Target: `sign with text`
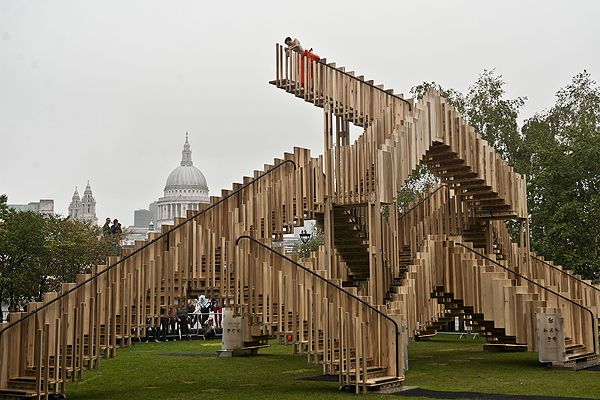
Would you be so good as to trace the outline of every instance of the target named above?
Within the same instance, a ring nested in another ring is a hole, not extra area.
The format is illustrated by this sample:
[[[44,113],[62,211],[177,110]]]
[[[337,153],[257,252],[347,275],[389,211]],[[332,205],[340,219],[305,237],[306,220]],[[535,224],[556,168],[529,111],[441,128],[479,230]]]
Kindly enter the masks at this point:
[[[223,329],[222,340],[222,350],[233,350],[243,348],[243,339],[244,335],[243,330],[243,320],[241,316],[234,316],[233,310],[228,308],[223,308],[223,318],[222,325]]]
[[[555,313],[536,313],[536,319],[537,341],[538,347],[539,361],[543,363],[566,361],[565,340],[563,327],[564,325],[564,318],[561,314]]]

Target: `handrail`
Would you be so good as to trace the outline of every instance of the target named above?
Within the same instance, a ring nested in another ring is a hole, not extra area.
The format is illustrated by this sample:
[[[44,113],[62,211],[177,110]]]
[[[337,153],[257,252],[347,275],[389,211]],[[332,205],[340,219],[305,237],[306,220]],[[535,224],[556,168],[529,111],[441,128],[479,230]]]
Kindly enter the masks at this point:
[[[326,61],[318,60],[316,62],[327,67],[345,75],[361,83],[365,84],[370,87],[402,101],[408,104],[409,110],[412,113],[412,105],[409,101],[398,96],[394,94],[388,92],[383,89],[379,88],[378,87],[363,80],[358,79],[357,77],[350,74],[344,71],[342,71],[334,67],[327,64]],[[285,46],[275,43],[279,46],[283,48]]]
[[[563,299],[589,312],[591,317],[592,322],[591,329],[593,330],[595,318],[594,314],[592,310],[550,289],[543,286],[521,274],[517,272],[478,252],[459,242],[454,243],[491,262],[505,270],[518,276],[530,283],[531,283],[553,294],[558,297]],[[593,349],[597,354],[597,340],[596,336],[592,333],[593,341]]]
[[[396,359],[396,377],[400,377],[400,371],[399,354],[398,350],[399,346],[399,330],[397,322],[368,303],[349,292],[317,274],[313,271],[301,265],[295,261],[269,247],[255,239],[247,235],[242,235],[236,239],[236,247],[241,239],[248,239],[269,251],[283,258],[289,262],[316,277],[339,291],[344,293],[380,315],[385,319],[392,322],[395,330],[396,340],[396,347],[395,351]]]
[[[562,269],[557,266],[551,264],[531,254],[529,256],[549,266],[554,269],[555,269],[564,274],[595,290],[600,292],[600,288],[597,287],[586,282],[582,279],[579,279]]]
[[[209,211],[243,190],[284,165],[290,163],[294,166],[295,171],[297,166],[293,160],[284,160],[283,162],[251,181],[243,185],[238,189],[207,208],[198,212],[175,226],[138,249],[137,249],[130,254],[122,258],[112,265],[88,278],[54,299],[43,305],[35,310],[29,312],[16,321],[10,323],[0,331],[0,337],[7,330],[44,309],[102,275],[111,270],[115,267],[158,241],[168,237],[171,232],[173,232],[196,218]]]
[[[391,96],[408,104],[409,112],[412,112],[412,104],[407,100],[394,94],[390,93],[385,90],[358,78],[344,71],[341,71],[335,67],[329,65],[325,62],[319,59],[318,63],[324,65],[328,68],[333,69],[361,83],[365,84],[370,87],[384,93],[385,94]]]
[[[424,202],[429,198],[435,194],[436,192],[445,187],[448,191],[448,198],[450,197],[449,194],[449,189],[447,185],[442,183],[439,187],[429,194],[423,198],[416,204],[407,211],[402,214],[398,219],[399,222],[402,219]]]

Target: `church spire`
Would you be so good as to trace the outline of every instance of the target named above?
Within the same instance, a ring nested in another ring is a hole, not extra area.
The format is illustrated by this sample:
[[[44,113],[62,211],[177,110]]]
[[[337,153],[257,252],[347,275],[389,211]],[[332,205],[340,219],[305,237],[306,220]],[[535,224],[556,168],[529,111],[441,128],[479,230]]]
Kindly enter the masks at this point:
[[[69,217],[73,219],[79,219],[80,217],[80,210],[81,206],[80,202],[80,198],[77,187],[76,185],[75,191],[72,197],[72,200],[70,204],[68,209],[69,213]]]
[[[72,197],[72,200],[75,201],[75,200],[79,201],[80,199],[80,198],[77,187],[76,185],[74,193]]]
[[[182,153],[182,157],[181,166],[192,166],[193,164],[191,156],[191,152],[190,147],[188,140],[188,134],[186,131],[186,139]]]
[[[89,180],[88,179],[87,184],[84,192],[84,196],[86,194],[90,194],[91,196],[92,192]]]

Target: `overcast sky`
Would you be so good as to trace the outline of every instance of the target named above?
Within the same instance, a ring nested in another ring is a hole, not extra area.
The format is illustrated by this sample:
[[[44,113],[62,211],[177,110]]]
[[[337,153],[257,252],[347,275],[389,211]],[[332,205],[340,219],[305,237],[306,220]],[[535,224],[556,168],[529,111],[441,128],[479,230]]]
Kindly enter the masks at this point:
[[[214,1],[44,1],[0,0],[0,193],[8,194],[10,203],[26,203],[44,198],[54,199],[56,212],[65,215],[76,185],[81,195],[89,179],[97,202],[97,216],[101,222],[108,216],[132,225],[134,209],[143,208],[162,195],[167,176],[179,164],[186,131],[190,133],[193,162],[205,174],[212,196],[296,146],[312,148],[314,154],[322,154],[322,111],[268,84],[274,77],[274,44],[289,35],[300,39],[305,48],[313,47],[317,54],[407,95],[412,86],[427,80],[464,92],[484,69],[496,68],[506,81],[507,97],[528,96],[522,119],[554,104],[556,91],[570,82],[572,76],[586,68],[595,80],[600,80],[600,2],[594,1],[304,1],[300,2]]]

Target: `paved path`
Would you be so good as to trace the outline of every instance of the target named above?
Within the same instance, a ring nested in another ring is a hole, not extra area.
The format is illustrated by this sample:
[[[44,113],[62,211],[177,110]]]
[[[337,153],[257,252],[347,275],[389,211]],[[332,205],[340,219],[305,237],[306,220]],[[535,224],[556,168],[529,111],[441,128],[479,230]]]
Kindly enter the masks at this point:
[[[438,399],[469,399],[492,400],[514,400],[518,399],[537,400],[588,400],[591,398],[567,397],[554,397],[548,396],[526,395],[494,394],[471,392],[461,392],[439,391],[416,388],[393,394],[395,395],[404,396],[417,396]]]

